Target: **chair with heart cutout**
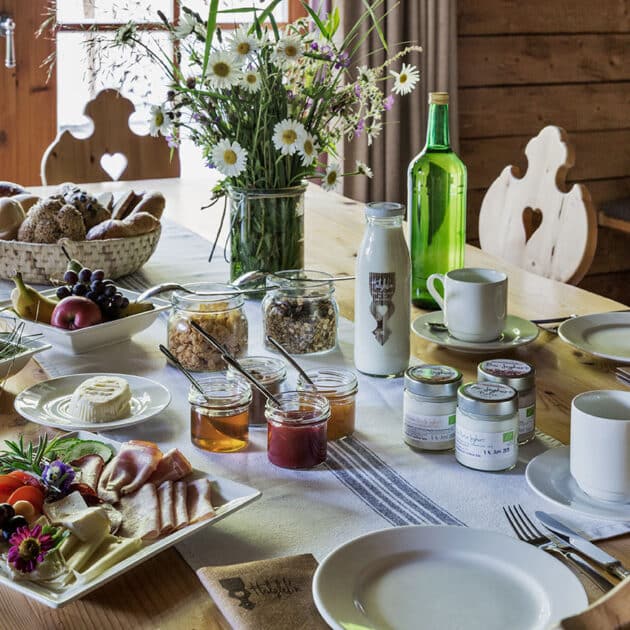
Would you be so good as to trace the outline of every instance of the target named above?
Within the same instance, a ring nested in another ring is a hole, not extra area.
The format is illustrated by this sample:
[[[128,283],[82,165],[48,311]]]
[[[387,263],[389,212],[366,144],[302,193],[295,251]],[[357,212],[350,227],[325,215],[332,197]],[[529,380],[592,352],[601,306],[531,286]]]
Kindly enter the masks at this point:
[[[528,161],[528,169],[522,178],[517,167],[507,166],[490,186],[481,204],[479,220],[479,236],[482,249],[522,268],[542,276],[572,284],[578,284],[590,267],[595,253],[597,241],[597,217],[588,191],[584,185],[574,184],[567,192],[565,184],[566,173],[574,165],[574,151],[568,142],[566,132],[558,126],[547,126],[528,142],[525,151]]]
[[[96,97],[85,105],[84,115],[92,119],[94,126],[93,134],[86,138],[77,138],[67,130],[62,131],[44,153],[41,165],[41,177],[43,185],[52,185],[70,181],[75,183],[176,177],[180,175],[179,155],[176,150],[172,153],[163,137],[141,136],[133,132],[129,126],[129,119],[135,110],[133,103],[113,89],[107,89],[98,93]]]

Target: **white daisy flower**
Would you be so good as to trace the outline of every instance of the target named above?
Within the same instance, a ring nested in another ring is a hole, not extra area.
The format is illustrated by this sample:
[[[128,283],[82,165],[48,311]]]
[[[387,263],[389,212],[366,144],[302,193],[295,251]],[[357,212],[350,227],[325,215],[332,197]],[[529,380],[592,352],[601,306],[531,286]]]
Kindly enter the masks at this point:
[[[166,135],[171,125],[171,120],[166,111],[162,105],[153,105],[150,109],[150,118],[149,122],[150,128],[150,135],[154,137],[158,136],[159,134]]]
[[[307,134],[303,125],[297,121],[287,118],[275,125],[272,139],[275,147],[284,155],[291,155],[295,154]]]
[[[229,48],[239,62],[243,62],[250,58],[260,47],[260,42],[255,36],[248,33],[249,29],[249,25],[242,25],[235,29],[229,41]]]
[[[378,120],[375,120],[368,126],[367,131],[368,146],[372,145],[374,139],[379,136],[382,130],[382,122]]]
[[[358,173],[359,174],[364,175],[369,178],[373,178],[373,172],[371,168],[366,164],[365,163],[358,160],[356,160],[356,169]]]
[[[394,77],[395,81],[392,91],[399,95],[405,95],[412,92],[420,78],[419,72],[414,65],[403,63],[400,73],[396,73],[395,71],[390,71],[390,74]]]
[[[211,86],[216,89],[227,89],[238,83],[241,78],[241,72],[237,65],[234,57],[231,53],[224,51],[216,51],[211,54],[208,61],[207,72],[207,77]]]
[[[341,177],[339,166],[338,164],[330,164],[327,168],[326,172],[321,182],[321,187],[327,191],[331,191],[335,189]]]
[[[182,12],[180,15],[179,21],[173,32],[174,39],[182,39],[195,32],[205,35],[205,32],[202,26],[195,17],[186,12]]]
[[[228,177],[237,176],[245,170],[247,159],[247,151],[236,142],[231,143],[226,138],[214,146],[210,154],[212,162],[217,169],[224,175]]]
[[[282,67],[290,65],[299,60],[303,55],[303,46],[301,38],[295,35],[287,35],[278,41],[274,53],[274,60],[276,64]]]
[[[357,68],[357,77],[360,82],[370,83],[374,81],[376,77],[374,71],[366,65],[362,65]]]
[[[258,92],[262,86],[259,72],[251,70],[243,72],[241,80],[241,85],[248,91],[252,93]]]
[[[319,149],[312,135],[308,133],[306,134],[299,144],[298,149],[297,149],[300,156],[302,165],[307,166],[311,165],[316,160]]]

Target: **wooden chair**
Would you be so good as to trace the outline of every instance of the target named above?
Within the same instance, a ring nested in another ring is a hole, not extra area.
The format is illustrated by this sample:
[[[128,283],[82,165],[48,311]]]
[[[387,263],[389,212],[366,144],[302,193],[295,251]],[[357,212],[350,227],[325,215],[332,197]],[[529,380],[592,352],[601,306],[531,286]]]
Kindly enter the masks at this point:
[[[163,137],[139,136],[129,128],[129,117],[136,111],[133,103],[113,89],[102,90],[92,101],[86,104],[84,114],[93,120],[94,130],[92,135],[84,139],[77,138],[67,130],[61,132],[45,152],[41,164],[41,177],[43,185],[53,185],[68,181],[80,183],[114,180],[128,180],[175,177],[180,176],[180,165],[178,151],[174,152],[171,160],[171,150]]]
[[[528,169],[523,177],[515,166],[507,166],[489,188],[482,202],[479,220],[479,235],[481,248],[531,272],[567,283],[576,284],[583,278],[592,263],[597,243],[597,218],[587,189],[582,184],[574,184],[568,192],[564,192],[566,173],[574,162],[574,153],[566,138],[566,132],[559,127],[548,126],[528,142],[525,151],[528,161]]]

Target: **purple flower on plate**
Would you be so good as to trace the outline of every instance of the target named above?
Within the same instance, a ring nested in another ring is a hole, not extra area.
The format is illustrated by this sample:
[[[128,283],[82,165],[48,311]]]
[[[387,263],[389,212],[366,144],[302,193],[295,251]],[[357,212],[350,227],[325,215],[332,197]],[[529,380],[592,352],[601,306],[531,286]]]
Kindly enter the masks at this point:
[[[69,465],[60,460],[55,460],[44,467],[41,477],[48,489],[65,495],[69,490],[75,478],[75,470]]]
[[[20,527],[11,537],[9,541],[10,546],[7,558],[10,565],[18,571],[24,573],[29,573],[36,569],[38,565],[43,562],[48,552],[53,548],[55,544],[51,536],[43,533],[40,525],[35,525],[32,529],[27,526]]]

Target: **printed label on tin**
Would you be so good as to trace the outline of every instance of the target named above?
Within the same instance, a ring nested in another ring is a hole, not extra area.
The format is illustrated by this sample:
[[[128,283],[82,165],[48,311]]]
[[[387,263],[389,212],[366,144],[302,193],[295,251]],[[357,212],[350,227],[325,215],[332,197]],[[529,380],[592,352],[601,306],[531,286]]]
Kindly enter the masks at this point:
[[[464,389],[465,394],[475,399],[483,401],[490,401],[494,402],[511,400],[515,397],[515,393],[512,388],[504,384],[487,382],[479,382],[467,385]]]
[[[519,409],[519,436],[525,435],[531,433],[535,428],[535,404],[525,407]]]
[[[483,470],[499,470],[508,468],[516,463],[517,455],[517,432],[512,430],[495,433],[472,431],[460,425],[457,427],[455,449],[457,459],[466,465]]]
[[[481,365],[481,369],[487,373],[498,376],[505,377],[518,377],[527,375],[531,373],[532,369],[528,364],[520,361],[507,359],[492,359],[483,362]]]
[[[413,379],[429,383],[449,383],[457,380],[460,376],[459,372],[452,367],[441,365],[422,365],[411,368],[408,373]]]
[[[404,416],[403,427],[403,434],[406,440],[408,438],[415,442],[430,442],[428,443],[453,441],[455,438],[455,430],[456,414],[431,416],[408,413]]]

